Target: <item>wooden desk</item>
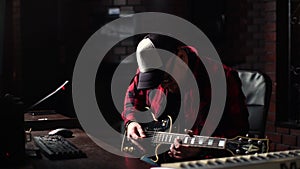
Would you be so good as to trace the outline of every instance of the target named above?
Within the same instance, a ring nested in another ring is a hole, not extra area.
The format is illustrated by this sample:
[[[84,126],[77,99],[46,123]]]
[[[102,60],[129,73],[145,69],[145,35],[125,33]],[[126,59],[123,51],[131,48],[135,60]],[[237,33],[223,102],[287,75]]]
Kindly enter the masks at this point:
[[[80,129],[72,129],[74,137],[67,139],[71,142],[84,152],[87,154],[87,158],[74,159],[62,160],[50,160],[42,154],[42,158],[26,158],[25,165],[20,167],[22,169],[70,169],[112,169],[148,169],[152,166],[138,159],[128,158],[122,157],[108,152],[103,149],[96,144]],[[42,135],[46,135],[50,130],[45,130],[43,131],[33,131],[32,134],[33,136]],[[33,140],[32,142],[26,144],[33,144]]]

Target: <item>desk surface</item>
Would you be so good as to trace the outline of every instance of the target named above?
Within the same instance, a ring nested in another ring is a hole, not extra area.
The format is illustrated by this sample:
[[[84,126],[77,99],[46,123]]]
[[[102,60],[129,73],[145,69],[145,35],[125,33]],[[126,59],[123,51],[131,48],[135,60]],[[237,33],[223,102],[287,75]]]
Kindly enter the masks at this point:
[[[147,169],[151,167],[150,165],[138,159],[132,158],[127,158],[116,155],[108,152],[103,149],[96,144],[80,129],[72,129],[74,137],[67,139],[88,155],[87,158],[74,159],[60,160],[50,160],[46,157],[42,155],[42,158],[30,158],[25,160],[25,165],[19,168],[26,169],[33,169],[31,168],[38,169],[60,169],[64,168],[69,169],[97,169],[101,168],[112,169]],[[32,134],[33,136],[40,135],[45,135],[50,131],[45,129],[44,131],[33,131]],[[33,144],[33,142],[30,142],[26,144]]]
[[[56,128],[62,127],[66,128],[70,128],[73,132],[73,138],[66,138],[68,140],[84,152],[87,154],[87,158],[74,159],[60,160],[50,160],[42,154],[42,158],[33,158],[29,157],[25,159],[25,164],[19,168],[21,169],[59,169],[63,168],[70,169],[97,169],[101,168],[112,169],[148,169],[152,166],[138,159],[134,158],[127,158],[110,153],[103,149],[95,143],[90,138],[85,132],[81,129],[77,119],[68,117],[58,114],[52,114],[32,115],[32,113],[26,113],[24,117],[25,123],[25,129],[32,128],[32,136],[47,135],[50,130]],[[26,143],[26,147],[29,148],[35,146],[34,142],[33,141]]]

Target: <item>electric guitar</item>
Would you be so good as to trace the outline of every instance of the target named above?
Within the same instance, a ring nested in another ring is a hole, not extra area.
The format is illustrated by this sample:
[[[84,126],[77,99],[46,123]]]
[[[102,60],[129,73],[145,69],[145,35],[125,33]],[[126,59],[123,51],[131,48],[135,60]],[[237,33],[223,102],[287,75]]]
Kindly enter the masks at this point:
[[[212,137],[195,135],[185,134],[166,132],[166,130],[170,129],[170,120],[164,120],[160,122],[153,122],[146,124],[142,125],[147,138],[139,141],[131,139],[126,137],[126,132],[124,135],[123,142],[121,146],[121,151],[129,153],[135,156],[142,156],[146,154],[155,155],[158,161],[158,154],[168,150],[168,148],[163,150],[162,152],[158,152],[158,148],[162,145],[169,145],[173,143],[175,139],[180,139],[184,145],[189,145],[189,146],[206,148],[227,150],[233,155],[242,155],[260,153],[264,153],[268,152],[269,146],[269,140],[265,138],[264,139],[258,138],[254,138],[239,136],[229,139],[228,138]]]

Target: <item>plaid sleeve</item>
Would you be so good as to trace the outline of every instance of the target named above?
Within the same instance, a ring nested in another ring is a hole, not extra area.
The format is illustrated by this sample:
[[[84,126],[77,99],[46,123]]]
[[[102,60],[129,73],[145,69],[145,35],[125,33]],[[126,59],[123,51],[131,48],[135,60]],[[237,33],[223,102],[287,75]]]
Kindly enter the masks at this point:
[[[141,110],[145,109],[146,105],[146,102],[145,91],[139,90],[137,90],[138,75],[136,75],[131,83],[127,89],[126,94],[124,101],[124,108],[122,113],[122,117],[124,121],[124,125],[125,124],[129,121],[134,121],[135,119],[135,114],[137,111],[135,110]]]

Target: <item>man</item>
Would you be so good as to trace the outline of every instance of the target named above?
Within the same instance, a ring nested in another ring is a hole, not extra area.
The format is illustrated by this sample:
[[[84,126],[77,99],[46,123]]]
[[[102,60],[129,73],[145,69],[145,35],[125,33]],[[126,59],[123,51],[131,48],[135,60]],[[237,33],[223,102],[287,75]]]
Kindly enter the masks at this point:
[[[211,86],[207,72],[205,68],[208,67],[215,71],[219,71],[214,61],[207,58],[206,67],[202,63],[195,48],[181,44],[181,43],[169,37],[150,34],[140,41],[137,47],[136,55],[139,68],[138,69],[136,75],[127,90],[122,114],[127,132],[127,136],[134,140],[138,140],[147,137],[141,125],[140,117],[144,117],[146,112],[151,112],[154,120],[164,119],[169,115],[185,126],[191,126],[188,128],[189,134],[195,135],[199,135],[205,123],[211,103]],[[245,98],[241,89],[241,83],[237,73],[234,69],[223,65],[224,70],[227,83],[227,91],[226,102],[223,115],[215,131],[212,131],[212,136],[221,137],[232,138],[238,135],[243,135],[247,134],[249,128],[248,119],[248,112],[245,103]],[[229,155],[227,153],[184,145],[180,139],[175,139],[168,152],[169,158],[166,160],[171,161],[197,159]],[[163,61],[161,53],[155,52],[156,48],[167,50],[176,54],[187,66],[178,63],[175,59],[171,59],[166,62]],[[197,84],[198,88],[189,87],[188,69],[192,72]],[[179,81],[185,82],[187,88],[181,89]],[[200,92],[200,104],[196,98],[196,92]],[[176,75],[176,80],[171,76]],[[169,73],[164,72],[163,69],[168,71]],[[154,51],[149,54],[147,51]]]

